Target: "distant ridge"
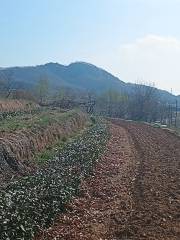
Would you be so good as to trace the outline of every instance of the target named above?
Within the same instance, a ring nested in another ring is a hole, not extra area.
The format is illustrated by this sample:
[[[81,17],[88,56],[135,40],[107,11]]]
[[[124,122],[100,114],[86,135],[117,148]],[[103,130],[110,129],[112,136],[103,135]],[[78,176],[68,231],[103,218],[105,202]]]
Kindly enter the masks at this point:
[[[3,74],[8,74],[11,76],[12,80],[18,88],[27,88],[29,89],[34,88],[40,78],[45,77],[49,80],[50,85],[52,89],[56,89],[63,86],[81,90],[90,90],[94,91],[98,93],[105,91],[109,89],[114,89],[118,91],[131,93],[135,84],[130,83],[126,83],[105,70],[94,65],[93,64],[79,61],[79,62],[70,63],[69,65],[64,65],[57,63],[50,62],[43,65],[18,67],[0,68],[0,78]],[[164,101],[175,101],[176,98],[180,98],[179,96],[177,97],[166,91],[162,90],[158,90],[160,95]]]

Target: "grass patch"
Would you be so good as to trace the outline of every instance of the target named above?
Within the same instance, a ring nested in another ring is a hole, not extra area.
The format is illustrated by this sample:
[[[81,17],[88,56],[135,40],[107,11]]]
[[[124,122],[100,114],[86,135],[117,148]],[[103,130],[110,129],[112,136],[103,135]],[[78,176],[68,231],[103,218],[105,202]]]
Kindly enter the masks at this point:
[[[84,134],[92,127],[94,126],[94,123],[92,122],[87,122],[86,126],[85,128],[80,130],[77,132],[72,133],[69,137],[65,137],[65,136],[60,140],[54,144],[50,146],[48,146],[45,150],[40,153],[39,153],[35,156],[35,160],[38,164],[38,165],[42,166],[43,165],[48,161],[54,158],[62,151],[64,147],[82,136]]]
[[[45,127],[49,125],[54,123],[58,123],[69,118],[70,117],[77,111],[73,110],[63,113],[60,112],[56,110],[56,111],[45,110],[45,111],[37,113],[36,111],[33,115],[32,113],[10,117],[7,119],[2,120],[0,123],[0,131],[4,131],[6,132],[19,130],[25,128],[25,129],[29,128],[31,129],[37,127]]]

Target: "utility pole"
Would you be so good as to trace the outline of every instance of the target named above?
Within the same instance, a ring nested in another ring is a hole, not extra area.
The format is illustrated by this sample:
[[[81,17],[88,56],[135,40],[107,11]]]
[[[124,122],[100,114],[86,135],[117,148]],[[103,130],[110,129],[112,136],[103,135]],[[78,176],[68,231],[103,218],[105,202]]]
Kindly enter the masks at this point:
[[[177,123],[178,109],[178,102],[176,98],[176,100],[175,113],[175,127],[177,127]]]
[[[171,106],[169,102],[168,107],[168,124],[170,128],[171,125]]]

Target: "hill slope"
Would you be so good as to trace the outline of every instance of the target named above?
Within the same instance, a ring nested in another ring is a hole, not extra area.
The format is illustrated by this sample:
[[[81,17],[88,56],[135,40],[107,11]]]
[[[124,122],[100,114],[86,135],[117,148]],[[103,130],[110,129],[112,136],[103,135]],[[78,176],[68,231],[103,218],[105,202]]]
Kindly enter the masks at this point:
[[[71,64],[67,66],[61,65],[57,63],[49,63],[42,65],[31,67],[17,67],[7,68],[0,71],[0,73],[10,74],[14,82],[23,84],[23,86],[32,87],[35,85],[40,78],[44,77],[48,78],[50,83],[53,88],[64,86],[80,89],[87,90],[85,89],[92,90],[101,91],[110,88],[120,89],[121,87],[125,87],[125,83],[120,80],[109,73],[93,65],[87,63],[81,62],[77,62]]]
[[[14,83],[14,88],[32,88],[37,84],[38,80],[44,77],[48,79],[51,87],[54,89],[64,86],[65,87],[70,87],[74,89],[87,90],[92,90],[97,92],[101,92],[110,89],[115,89],[119,91],[131,93],[134,86],[135,85],[130,83],[126,83],[122,81],[108,72],[91,64],[83,62],[77,62],[67,65],[67,66],[56,63],[48,63],[44,65],[33,66],[27,67],[16,67],[6,68],[0,69],[0,78],[5,75],[9,75]],[[159,93],[162,98],[168,101],[175,101],[176,97],[168,92],[167,91],[159,90]]]

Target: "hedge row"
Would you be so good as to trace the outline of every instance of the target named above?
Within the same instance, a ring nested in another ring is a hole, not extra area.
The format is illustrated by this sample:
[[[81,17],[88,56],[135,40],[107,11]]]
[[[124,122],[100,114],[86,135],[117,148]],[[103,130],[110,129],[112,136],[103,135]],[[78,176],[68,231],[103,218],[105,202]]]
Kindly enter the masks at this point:
[[[23,239],[25,240],[32,239],[39,230],[47,227],[51,224],[57,214],[64,211],[66,203],[75,195],[77,194],[80,182],[85,176],[91,174],[94,165],[97,161],[104,148],[107,137],[107,130],[105,125],[101,124],[96,124],[80,137],[67,144],[61,152],[56,155],[55,159],[48,162],[46,166],[34,175],[30,177],[27,177],[11,184],[2,191],[0,193],[0,239],[13,240]]]

